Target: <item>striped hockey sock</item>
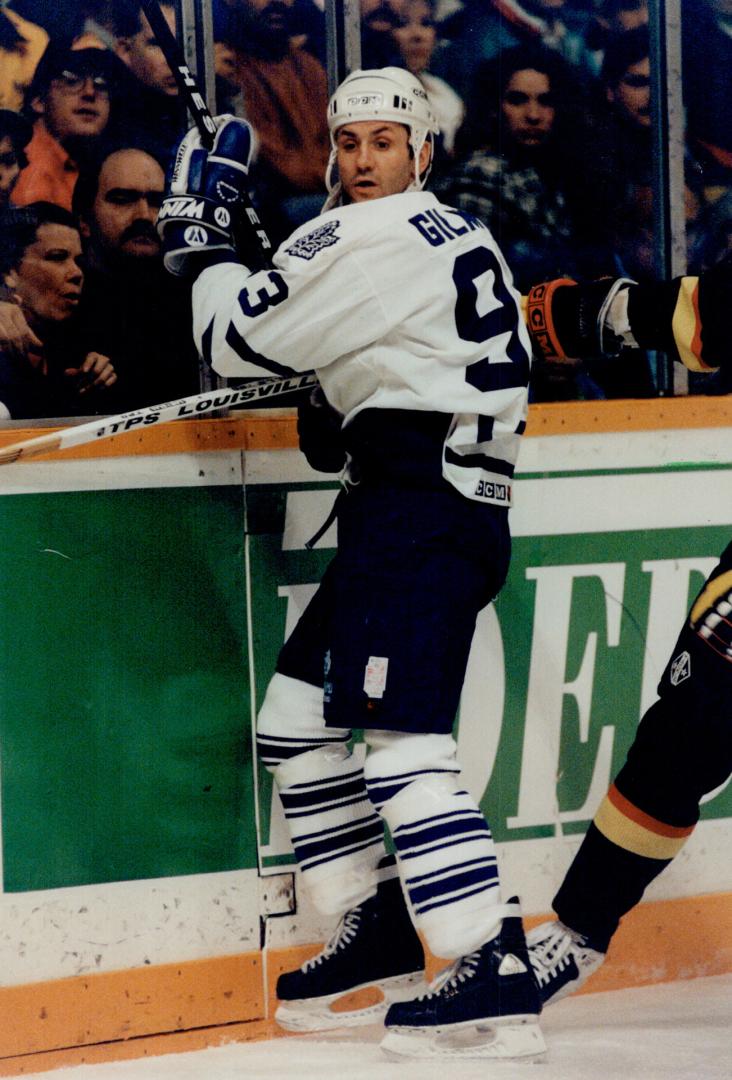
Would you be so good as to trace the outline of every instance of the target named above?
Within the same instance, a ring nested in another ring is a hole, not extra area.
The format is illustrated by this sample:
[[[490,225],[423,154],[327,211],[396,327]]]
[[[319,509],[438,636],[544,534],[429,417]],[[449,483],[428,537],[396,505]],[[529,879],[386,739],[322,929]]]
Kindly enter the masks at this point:
[[[488,825],[473,798],[460,786],[455,743],[448,735],[403,736],[368,733],[369,743],[379,746],[367,759],[366,770],[368,793],[390,829],[397,852],[401,876],[417,928],[422,931],[433,953],[448,958],[467,954],[494,936],[500,928],[502,913],[495,847]],[[402,768],[408,762],[412,768]]]

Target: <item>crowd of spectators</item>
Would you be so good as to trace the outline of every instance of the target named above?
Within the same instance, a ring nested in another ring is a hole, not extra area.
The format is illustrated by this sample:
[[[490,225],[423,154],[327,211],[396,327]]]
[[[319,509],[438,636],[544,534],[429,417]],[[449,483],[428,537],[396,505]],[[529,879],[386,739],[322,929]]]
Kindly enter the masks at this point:
[[[11,0],[0,4],[0,419],[62,417],[135,408],[198,390],[200,373],[190,334],[189,296],[179,283],[164,274],[154,224],[172,151],[187,122],[177,86],[150,26],[133,0]],[[654,275],[650,55],[647,0],[361,0],[362,67],[401,65],[422,79],[441,126],[431,184],[444,201],[480,216],[493,230],[521,289],[548,277],[626,275],[640,280]],[[276,243],[319,212],[325,197],[324,176],[328,156],[326,46],[323,0],[213,0],[217,110],[248,118],[255,130],[258,151],[251,176],[253,200]],[[709,267],[732,248],[732,6],[732,0],[682,0],[683,82],[686,116],[685,197],[689,267],[692,272]],[[532,394],[535,401],[653,394],[651,368],[588,357],[582,367],[536,365]],[[176,6],[161,0],[162,13],[175,31]]]

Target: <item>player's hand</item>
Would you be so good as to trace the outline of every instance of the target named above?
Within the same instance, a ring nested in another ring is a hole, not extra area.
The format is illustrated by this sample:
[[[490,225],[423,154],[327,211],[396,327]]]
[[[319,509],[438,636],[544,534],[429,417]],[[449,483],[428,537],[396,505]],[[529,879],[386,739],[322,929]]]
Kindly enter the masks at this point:
[[[16,303],[2,301],[0,305],[0,351],[18,359],[28,358],[29,354],[40,354],[43,348],[42,343],[31,329],[21,307]]]
[[[631,283],[629,279],[608,277],[591,282],[579,284],[571,279],[558,279],[532,287],[527,297],[527,323],[535,353],[551,364],[560,365],[599,355],[617,355],[623,342],[611,330],[608,324],[610,305],[620,290]]]
[[[245,121],[226,115],[215,118],[217,129],[212,150],[202,147],[200,132],[195,128],[188,132],[179,145],[167,191],[159,213],[157,229],[163,244],[164,265],[175,276],[195,276],[206,266],[235,254],[235,231],[248,199],[248,175],[253,146],[253,131]]]
[[[341,472],[346,463],[346,451],[343,443],[342,428],[343,416],[329,405],[320,387],[315,387],[305,400],[298,405],[297,429],[300,448],[309,464],[319,472]]]
[[[109,358],[96,352],[89,352],[82,363],[78,368],[66,368],[64,374],[68,377],[76,380],[78,393],[82,395],[95,388],[109,388],[117,382],[117,375]]]

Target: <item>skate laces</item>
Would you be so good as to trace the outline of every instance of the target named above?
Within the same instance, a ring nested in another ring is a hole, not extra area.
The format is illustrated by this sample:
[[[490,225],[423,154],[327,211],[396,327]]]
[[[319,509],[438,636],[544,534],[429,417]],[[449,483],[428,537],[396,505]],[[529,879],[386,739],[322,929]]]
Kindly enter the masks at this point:
[[[457,959],[450,965],[441,971],[430,984],[426,993],[419,996],[418,1000],[425,1000],[433,998],[448,989],[453,989],[474,976],[480,960],[480,949]]]
[[[557,920],[539,940],[533,941],[529,938],[529,955],[537,978],[544,980],[552,978],[570,962],[573,950],[580,959],[580,954],[594,952],[586,946],[584,937]]]
[[[344,915],[334,933],[321,952],[306,962],[301,969],[305,973],[321,964],[339,950],[344,948],[352,941],[355,936],[361,921],[361,912],[360,907],[356,907]]]

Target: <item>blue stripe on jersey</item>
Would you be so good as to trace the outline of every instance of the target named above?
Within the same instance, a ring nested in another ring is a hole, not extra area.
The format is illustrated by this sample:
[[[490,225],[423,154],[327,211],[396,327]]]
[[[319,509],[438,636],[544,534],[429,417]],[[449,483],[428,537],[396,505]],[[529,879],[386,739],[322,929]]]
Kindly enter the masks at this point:
[[[446,462],[465,468],[480,468],[488,472],[507,477],[513,477],[515,465],[502,459],[497,459],[486,454],[478,453],[463,455],[457,453],[446,445],[444,453]]]
[[[226,342],[242,360],[284,377],[294,375],[295,371],[258,353],[249,346],[237,329],[233,322],[230,322],[226,333]]]

